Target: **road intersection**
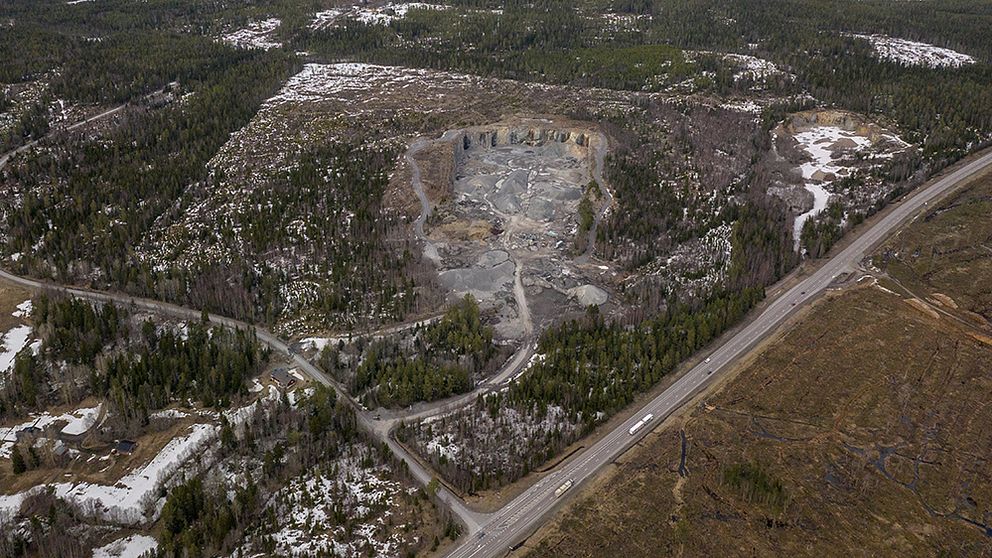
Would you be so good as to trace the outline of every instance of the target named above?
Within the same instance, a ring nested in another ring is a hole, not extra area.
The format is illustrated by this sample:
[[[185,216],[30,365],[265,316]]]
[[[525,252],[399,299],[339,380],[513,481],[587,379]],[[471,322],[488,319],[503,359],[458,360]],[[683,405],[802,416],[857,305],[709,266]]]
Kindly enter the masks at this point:
[[[915,195],[903,200],[865,229],[842,250],[823,262],[817,270],[768,303],[764,310],[668,388],[583,452],[569,459],[495,513],[488,514],[472,510],[456,495],[443,485],[438,486],[436,497],[464,523],[470,533],[448,555],[457,558],[477,558],[501,556],[529,535],[555,507],[604,466],[614,460],[718,377],[724,369],[777,329],[793,312],[817,298],[841,275],[854,269],[878,242],[923,208],[992,165],[992,152],[988,152],[921,187]],[[210,322],[224,327],[254,330],[259,340],[277,352],[286,355],[305,373],[315,381],[335,389],[354,406],[360,426],[387,445],[407,465],[412,476],[426,487],[434,475],[391,437],[391,431],[399,420],[423,418],[457,407],[508,380],[528,361],[534,350],[533,343],[527,342],[490,381],[482,384],[472,393],[406,413],[395,413],[386,419],[378,419],[349,395],[345,387],[316,367],[295,349],[265,329],[223,316],[208,314]],[[0,278],[33,290],[56,291],[99,302],[110,302],[187,320],[199,320],[202,316],[200,311],[158,301],[133,297],[123,294],[61,286],[0,271]],[[650,423],[631,434],[631,428],[649,414],[655,417]],[[418,236],[423,236],[422,226],[430,207],[417,223]],[[0,158],[0,168],[10,158],[11,153]],[[116,112],[118,108],[94,117],[103,117]],[[28,149],[33,143],[18,150]]]
[[[749,323],[664,391],[582,453],[561,465],[558,469],[515,498],[481,525],[478,533],[464,541],[449,554],[449,558],[485,558],[503,555],[530,534],[564,497],[556,494],[557,489],[569,480],[573,484],[565,495],[576,492],[574,487],[589,479],[602,467],[611,462],[637,442],[663,419],[683,406],[698,392],[717,379],[725,367],[746,354],[753,346],[772,333],[796,310],[818,298],[836,278],[849,271],[853,271],[874,246],[923,207],[947,193],[992,165],[992,151],[922,187],[915,195],[902,201],[859,235],[845,248],[824,262],[821,267],[779,296]],[[648,414],[653,414],[655,418],[649,426],[630,435],[630,429]]]

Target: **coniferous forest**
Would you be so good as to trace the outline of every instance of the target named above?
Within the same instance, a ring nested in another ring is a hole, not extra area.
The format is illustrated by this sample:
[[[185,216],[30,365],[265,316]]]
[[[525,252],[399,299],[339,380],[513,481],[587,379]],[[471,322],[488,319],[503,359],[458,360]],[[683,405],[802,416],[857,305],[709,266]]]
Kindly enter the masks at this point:
[[[21,0],[0,3],[0,270],[45,283],[29,295],[3,282],[8,370],[0,370],[0,556],[87,556],[118,537],[143,533],[164,557],[271,555],[369,556],[444,553],[463,527],[432,499],[441,482],[455,493],[492,495],[536,471],[547,472],[601,430],[762,307],[767,289],[796,270],[799,281],[881,211],[946,168],[992,145],[992,4],[983,0],[492,0],[382,1]],[[714,480],[739,506],[757,504],[779,517],[800,497],[770,466],[748,458],[723,465]],[[148,468],[145,494],[122,525],[94,500],[72,500],[92,487],[121,490]],[[203,312],[203,319],[182,322],[140,311],[125,300],[139,296]],[[113,293],[118,305],[70,298],[49,285]],[[266,372],[296,366],[311,374],[289,387]],[[63,425],[94,409],[84,436],[63,435]],[[930,63],[885,52],[884,44],[931,54]],[[962,496],[953,516],[981,509],[980,497]],[[208,312],[259,327],[212,326]],[[684,520],[680,500],[670,520],[676,532]]]
[[[233,398],[246,395],[250,380],[260,374],[268,359],[268,350],[261,347],[253,332],[220,328],[204,322],[189,322],[173,327],[158,326],[150,317],[140,321],[126,310],[110,304],[98,305],[75,298],[42,296],[35,299],[32,318],[42,341],[38,354],[26,349],[17,355],[11,382],[5,384],[0,395],[0,412],[6,416],[18,416],[50,406],[75,403],[89,395],[105,398],[110,404],[114,415],[123,423],[147,423],[149,413],[178,401],[195,400],[205,407],[227,408]]]

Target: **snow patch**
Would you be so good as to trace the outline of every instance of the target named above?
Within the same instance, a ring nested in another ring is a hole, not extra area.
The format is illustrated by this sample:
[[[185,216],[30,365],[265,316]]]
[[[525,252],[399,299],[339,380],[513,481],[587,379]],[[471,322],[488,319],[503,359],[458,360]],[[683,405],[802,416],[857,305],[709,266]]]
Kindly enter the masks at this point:
[[[309,337],[301,340],[300,343],[304,350],[313,350],[320,352],[329,345],[336,345],[341,338],[325,338]]]
[[[322,553],[351,557],[366,556],[396,556],[404,543],[402,525],[389,525],[388,520],[394,506],[394,499],[404,488],[400,483],[388,479],[389,467],[383,465],[370,467],[363,465],[363,457],[371,451],[367,446],[348,447],[347,454],[335,461],[332,467],[317,467],[293,479],[270,499],[267,507],[273,510],[276,523],[271,537],[275,544],[275,554],[282,556],[313,556]],[[349,518],[350,530],[335,522],[334,513],[339,510],[345,512]],[[253,555],[253,548],[249,545],[240,549],[234,554]]]
[[[60,483],[37,486],[17,494],[0,497],[0,515],[15,513],[25,497],[35,492],[49,488],[53,489],[56,496],[76,505],[81,511],[107,521],[122,524],[135,524],[152,519],[158,514],[158,487],[169,480],[189,458],[202,453],[205,447],[216,437],[219,427],[206,424],[194,424],[186,436],[174,438],[146,465],[130,473],[111,486],[83,482],[75,483]]]
[[[102,408],[102,403],[96,407],[80,409],[72,413],[69,422],[61,431],[62,435],[77,436],[86,433],[95,423],[99,415]]]
[[[105,546],[94,549],[93,558],[139,558],[148,552],[158,549],[158,542],[152,537],[145,535],[135,534],[115,541]]]
[[[953,50],[925,43],[890,37],[885,35],[877,34],[870,35],[856,34],[852,36],[869,42],[879,58],[910,66],[923,66],[933,68],[957,68],[977,62],[973,57]]]
[[[624,31],[630,31],[639,29],[642,23],[650,23],[652,19],[651,15],[641,14],[604,13],[599,17],[604,24],[601,35],[602,38],[609,38],[609,34]]]
[[[99,415],[99,406],[92,408],[82,408],[72,412],[59,415],[52,415],[46,412],[41,414],[33,415],[30,420],[5,428],[0,428],[0,458],[10,458],[11,450],[17,439],[16,434],[20,431],[30,427],[34,427],[43,430],[50,425],[60,421],[64,421],[71,424],[77,421],[82,422],[91,414]]]
[[[748,113],[758,115],[763,111],[763,107],[753,100],[747,99],[737,100],[723,102],[720,107],[730,111]]]
[[[3,335],[3,351],[0,355],[0,376],[11,370],[16,356],[23,348],[27,346],[30,335],[32,332],[32,327],[28,325],[17,325]]]
[[[804,187],[814,196],[814,205],[810,210],[796,217],[794,223],[794,247],[798,251],[804,222],[817,215],[827,207],[831,195],[823,185],[842,177],[849,176],[850,168],[839,161],[836,154],[841,150],[856,153],[866,151],[873,145],[869,138],[836,126],[816,126],[794,136],[800,147],[812,160],[801,164],[800,169],[805,182]]]
[[[189,416],[186,412],[176,409],[165,409],[158,411],[154,412],[149,415],[149,419],[180,419]]]
[[[19,304],[16,309],[12,314],[13,317],[22,318],[29,317],[33,309],[33,305],[32,300],[28,299]]]
[[[476,474],[484,473],[489,474],[505,473],[519,467],[531,452],[542,451],[557,438],[568,436],[578,428],[560,406],[549,405],[544,413],[505,406],[494,416],[485,405],[474,405],[449,414],[422,421],[411,428],[412,444],[418,453],[434,464],[446,462],[456,464],[459,469],[469,470]]]
[[[709,230],[701,237],[687,241],[679,245],[666,257],[657,259],[643,268],[643,275],[653,281],[660,281],[659,287],[667,293],[681,293],[701,297],[710,292],[724,281],[732,258],[733,246],[731,241],[733,226],[729,223],[724,223]],[[633,282],[641,279],[637,276],[632,276]]]
[[[242,427],[254,414],[260,403],[264,406],[269,405],[278,400],[280,396],[279,390],[271,384],[266,395],[246,406],[223,412],[224,416],[233,427]]]
[[[265,388],[256,377],[252,380],[252,384],[249,390],[252,393],[259,393]]]
[[[784,74],[773,62],[750,55],[732,54],[724,54],[724,60],[732,63],[736,66],[733,78],[735,82],[744,79],[758,81]]]
[[[246,28],[234,31],[223,36],[221,40],[238,48],[249,49],[257,49],[268,50],[273,48],[277,48],[283,46],[279,42],[272,40],[271,36],[280,25],[281,21],[277,18],[269,18],[269,19],[253,22],[249,24]]]
[[[287,393],[287,398],[291,406],[295,408],[302,402],[308,399],[315,392],[315,388],[305,388],[301,389],[293,390]]]
[[[448,10],[452,6],[413,2],[411,3],[398,4],[388,3],[380,7],[358,6],[332,8],[315,14],[310,24],[311,29],[317,30],[329,28],[345,20],[351,20],[367,25],[387,25],[399,19],[404,18],[411,9],[434,10]]]

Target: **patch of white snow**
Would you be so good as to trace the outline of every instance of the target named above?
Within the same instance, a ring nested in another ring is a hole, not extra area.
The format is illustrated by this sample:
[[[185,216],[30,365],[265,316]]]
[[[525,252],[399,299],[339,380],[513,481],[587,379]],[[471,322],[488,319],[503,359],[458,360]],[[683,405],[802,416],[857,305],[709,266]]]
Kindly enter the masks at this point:
[[[253,22],[249,24],[246,28],[234,31],[223,36],[221,40],[238,48],[249,49],[260,49],[267,50],[283,46],[279,42],[272,40],[271,36],[280,25],[281,21],[277,18],[269,18],[269,19]]]
[[[117,540],[105,546],[94,549],[93,558],[139,558],[145,554],[158,548],[158,543],[154,538],[146,535],[135,534]]]
[[[933,68],[956,68],[975,63],[975,59],[967,54],[925,43],[890,37],[882,34],[864,35],[854,35],[854,37],[866,40],[871,44],[876,54],[879,58],[911,66],[923,66]]]

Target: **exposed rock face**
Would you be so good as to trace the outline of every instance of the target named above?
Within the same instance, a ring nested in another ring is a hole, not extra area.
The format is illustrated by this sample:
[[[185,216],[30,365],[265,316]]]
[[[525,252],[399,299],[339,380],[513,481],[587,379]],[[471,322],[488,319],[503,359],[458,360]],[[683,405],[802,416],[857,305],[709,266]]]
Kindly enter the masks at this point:
[[[811,174],[811,179],[818,182],[831,182],[837,179],[835,173],[826,172],[822,170],[816,170]]]
[[[488,149],[513,145],[546,146],[557,143],[562,151],[562,155],[583,159],[590,157],[589,148],[598,140],[598,136],[589,130],[564,124],[538,119],[520,119],[497,124],[467,128],[461,131],[460,138],[452,142],[455,167],[459,166],[466,152],[475,149]]]
[[[816,126],[835,126],[867,138],[873,143],[892,141],[892,135],[878,124],[868,121],[865,116],[844,111],[832,110],[810,110],[793,114],[782,126],[785,133],[792,135]],[[852,142],[841,139],[835,147],[852,149],[858,146]]]
[[[802,178],[803,188],[812,195],[812,205],[809,196],[799,196],[796,188],[778,184],[768,188],[768,194],[781,196],[796,214],[793,225],[793,234],[796,250],[800,250],[800,242],[804,224],[810,219],[814,219],[833,202],[840,202],[845,211],[866,212],[893,187],[870,171],[886,166],[895,156],[909,156],[914,149],[894,133],[858,114],[833,110],[812,110],[794,114],[773,131],[774,145],[773,155],[776,161],[784,161],[793,166],[793,175]],[[837,186],[839,180],[853,178],[845,181],[843,189]]]
[[[533,334],[537,326],[559,319],[562,309],[577,310],[576,306],[601,305],[609,301],[607,292],[590,284],[598,277],[586,261],[576,263],[571,249],[578,230],[577,210],[590,182],[595,179],[602,186],[600,201],[613,199],[600,173],[608,139],[593,124],[558,118],[515,117],[500,122],[448,131],[433,143],[440,145],[431,154],[448,160],[434,167],[443,170],[434,186],[448,189],[440,198],[447,201],[437,206],[427,237],[437,249],[440,281],[455,297],[470,292],[485,309],[495,309],[497,335],[509,339],[523,339]],[[535,315],[531,314],[530,302],[534,302]]]
[[[791,212],[798,214],[807,211],[813,207],[814,200],[814,196],[801,185],[784,185],[782,186],[773,186],[768,188],[768,193],[778,197],[785,201]]]
[[[473,147],[496,147],[502,145],[515,145],[519,144],[536,145],[543,145],[549,142],[570,143],[580,146],[588,146],[589,139],[586,132],[546,127],[535,127],[531,126],[534,122],[522,121],[519,126],[511,124],[501,124],[490,127],[478,127],[465,130],[461,140],[463,150],[467,150]]]

